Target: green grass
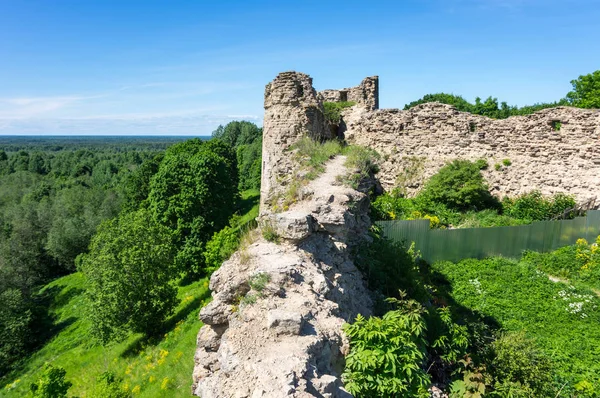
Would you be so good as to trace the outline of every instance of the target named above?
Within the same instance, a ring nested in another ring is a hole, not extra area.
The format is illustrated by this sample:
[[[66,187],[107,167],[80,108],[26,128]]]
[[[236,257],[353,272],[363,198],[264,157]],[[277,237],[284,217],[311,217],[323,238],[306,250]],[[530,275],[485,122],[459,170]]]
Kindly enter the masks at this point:
[[[89,336],[90,323],[84,318],[88,308],[84,299],[85,280],[80,272],[52,281],[40,292],[51,297],[51,311],[55,318],[55,327],[58,331],[53,338],[23,362],[19,368],[0,380],[0,397],[26,397],[30,384],[38,379],[44,363],[50,362],[54,365],[63,367],[67,372],[66,379],[73,383],[68,396],[93,397],[97,376],[106,371],[111,371],[122,378],[122,388],[131,392],[132,397],[191,397],[191,379],[197,332],[201,326],[198,316],[199,308],[209,300],[208,279],[203,279],[179,288],[178,296],[181,301],[174,314],[167,322],[162,337],[158,340],[149,339],[140,334],[131,335],[125,341],[104,347],[93,344]]]
[[[582,389],[585,385],[594,386],[596,393],[600,392],[600,364],[598,360],[600,353],[600,327],[600,300],[593,292],[581,285],[574,286],[564,283],[550,281],[545,273],[526,261],[517,262],[499,258],[481,260],[465,260],[458,263],[442,262],[434,264],[433,268],[438,274],[437,283],[455,303],[452,307],[474,311],[484,315],[490,321],[506,331],[524,331],[553,362],[555,371],[554,375],[556,391],[565,384],[560,396],[572,396],[578,388]],[[587,395],[580,392],[577,396],[597,396],[588,389]],[[576,303],[584,303],[578,312]]]
[[[259,209],[260,191],[256,189],[250,189],[240,193],[240,199],[238,205],[237,214],[240,214],[240,216],[234,216],[235,220],[234,222],[237,227],[244,227],[252,223],[259,214]]]
[[[323,102],[324,110],[324,114],[326,119],[330,122],[336,125],[340,123],[341,119],[341,112],[345,109],[355,105],[357,102],[349,101],[344,101],[340,102]]]

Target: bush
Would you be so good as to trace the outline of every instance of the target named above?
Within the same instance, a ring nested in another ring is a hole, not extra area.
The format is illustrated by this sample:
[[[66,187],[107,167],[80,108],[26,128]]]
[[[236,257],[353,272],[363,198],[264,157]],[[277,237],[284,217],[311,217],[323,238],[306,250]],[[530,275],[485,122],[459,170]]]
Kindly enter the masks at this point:
[[[499,203],[489,192],[479,168],[476,164],[466,160],[456,160],[441,168],[426,184],[423,190],[419,195],[425,201],[431,203],[438,203],[446,206],[450,209],[459,210],[497,208]]]
[[[492,396],[501,397],[546,397],[555,396],[555,392],[552,387],[553,381],[552,377],[553,371],[550,360],[541,353],[533,341],[526,338],[524,332],[515,332],[502,334],[492,345],[494,357],[489,368],[493,376],[495,392]]]
[[[547,220],[562,214],[567,210],[576,206],[576,203],[573,197],[562,193],[558,193],[552,197],[544,197],[540,191],[533,191],[513,199],[505,198],[502,203],[503,213],[515,218],[536,221]],[[573,214],[568,214],[567,217],[572,218]]]
[[[342,376],[347,390],[356,397],[395,396],[428,396],[427,389],[430,379],[422,367],[426,357],[426,345],[424,337],[426,328],[423,316],[423,307],[415,300],[391,300],[398,308],[387,313],[382,318],[374,317],[367,319],[358,314],[354,324],[345,324],[343,329],[350,341],[350,352],[346,359],[345,371]]]
[[[221,231],[214,233],[213,237],[207,242],[204,254],[207,272],[210,273],[219,268],[223,262],[229,258],[237,249],[239,245],[239,232],[229,226],[225,226]]]
[[[371,233],[372,241],[359,246],[354,254],[356,266],[365,274],[369,289],[379,292],[386,297],[396,296],[399,290],[407,291],[410,297],[424,300],[429,297],[420,279],[419,268],[412,246],[407,249],[404,244],[392,241],[382,236],[377,228],[373,227]]]
[[[356,102],[348,101],[344,102],[323,102],[324,112],[325,117],[331,124],[338,125],[341,120],[341,111],[356,104]]]
[[[50,364],[46,364],[43,373],[36,383],[32,383],[30,387],[30,398],[62,398],[67,396],[68,389],[72,386],[71,382],[65,380],[66,372],[62,367],[55,367]]]
[[[174,247],[171,241],[171,234],[167,228],[153,221],[152,217],[147,210],[141,209],[134,213],[127,214],[118,219],[107,221],[101,224],[90,245],[90,253],[80,258],[79,268],[85,275],[88,285],[87,294],[90,306],[89,315],[92,325],[92,333],[103,343],[122,336],[129,331],[153,334],[160,330],[163,320],[171,314],[177,302],[177,291],[171,281],[178,276],[173,264]]]

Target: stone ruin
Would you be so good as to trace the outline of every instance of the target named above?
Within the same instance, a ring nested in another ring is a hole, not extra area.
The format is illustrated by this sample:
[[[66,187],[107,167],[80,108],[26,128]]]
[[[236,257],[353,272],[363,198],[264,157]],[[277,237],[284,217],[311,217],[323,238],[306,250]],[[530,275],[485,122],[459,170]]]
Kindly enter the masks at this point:
[[[447,162],[457,158],[488,161],[489,167],[483,172],[494,194],[511,196],[537,189],[546,194],[561,192],[574,194],[579,202],[600,194],[600,111],[561,107],[543,110],[530,115],[497,120],[458,111],[454,107],[437,103],[422,104],[406,111],[395,109],[378,110],[378,77],[367,78],[356,88],[315,92],[309,75],[284,71],[265,87],[260,223],[271,227],[282,240],[277,244],[266,240],[258,233],[211,276],[212,302],[201,310],[200,317],[204,324],[198,335],[192,393],[205,398],[349,397],[341,382],[344,358],[350,347],[340,328],[359,313],[368,317],[372,310],[373,301],[361,274],[353,263],[351,249],[358,242],[367,239],[369,202],[366,194],[340,184],[335,177],[347,171],[340,156],[329,162],[324,174],[305,187],[303,198],[284,212],[274,213],[270,204],[272,199],[286,190],[297,170],[291,146],[304,136],[324,140],[336,137],[324,116],[323,101],[353,101],[357,104],[344,110],[338,131],[348,142],[376,149],[382,156],[378,178],[386,190],[399,186],[409,194],[417,192],[425,180]],[[254,280],[264,276],[260,289]]]

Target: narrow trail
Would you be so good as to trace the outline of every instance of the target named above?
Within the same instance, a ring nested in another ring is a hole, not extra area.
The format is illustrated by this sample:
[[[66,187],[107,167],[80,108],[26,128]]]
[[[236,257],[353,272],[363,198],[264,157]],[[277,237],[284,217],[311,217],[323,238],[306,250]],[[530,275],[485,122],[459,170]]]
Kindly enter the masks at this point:
[[[562,283],[566,284],[571,285],[571,282],[567,279],[558,277],[548,274],[546,274],[549,280],[556,283]],[[596,294],[600,299],[600,290],[596,289],[593,288],[586,285],[586,287]]]

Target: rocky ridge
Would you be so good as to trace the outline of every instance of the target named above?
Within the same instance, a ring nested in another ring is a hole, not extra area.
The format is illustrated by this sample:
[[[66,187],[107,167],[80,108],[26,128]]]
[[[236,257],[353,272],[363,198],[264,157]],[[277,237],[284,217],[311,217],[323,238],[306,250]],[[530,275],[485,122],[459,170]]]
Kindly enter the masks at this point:
[[[205,323],[198,335],[198,345],[195,360],[193,393],[204,398],[221,397],[347,397],[340,378],[344,363],[343,356],[349,349],[348,342],[341,332],[342,325],[360,313],[367,316],[371,313],[372,300],[360,273],[351,260],[350,254],[351,246],[365,238],[370,222],[368,216],[368,198],[365,194],[339,184],[335,176],[346,173],[343,155],[328,162],[325,173],[305,187],[304,197],[311,198],[292,205],[288,211],[274,214],[266,212],[261,218],[261,224],[273,230],[280,240],[279,244],[265,240],[257,231],[253,232],[255,241],[237,252],[214,273],[210,281],[214,301],[201,310],[200,319]]]

